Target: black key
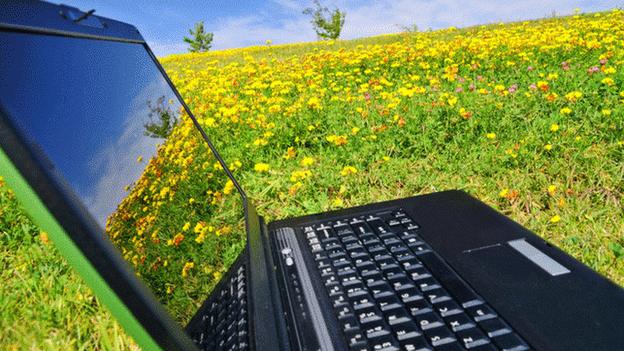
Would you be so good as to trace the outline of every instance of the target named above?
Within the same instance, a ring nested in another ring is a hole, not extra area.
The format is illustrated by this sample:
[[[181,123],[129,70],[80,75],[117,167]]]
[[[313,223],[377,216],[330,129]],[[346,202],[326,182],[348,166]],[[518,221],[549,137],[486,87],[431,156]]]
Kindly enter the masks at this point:
[[[366,341],[359,341],[361,342],[357,342],[351,345],[349,349],[351,351],[370,351],[370,347],[369,349],[368,344]]]
[[[434,278],[430,276],[425,278],[415,281],[415,282],[418,287],[423,293],[430,290],[440,288],[440,286],[435,278]]]
[[[475,325],[473,321],[466,314],[462,312],[462,313],[457,314],[444,318],[447,325],[455,332],[474,327]]]
[[[369,342],[370,346],[373,351],[399,351],[399,344],[394,339],[390,333],[370,339],[369,338]]]
[[[423,299],[423,297],[415,287],[407,287],[409,288],[401,289],[400,292],[396,292],[399,294],[399,298],[404,302],[402,303],[408,304],[409,302],[416,301],[422,299]]]
[[[426,244],[422,242],[412,242],[414,243],[409,243],[407,244],[412,250],[416,255],[421,255],[427,253],[431,253],[431,249],[430,249],[429,245]]]
[[[395,336],[399,342],[405,341],[416,338],[421,336],[422,334],[417,326],[413,321],[409,320],[409,321],[397,324],[395,324],[391,327],[393,331]]]
[[[487,305],[483,304],[467,308],[466,311],[471,318],[478,322],[497,317],[496,313]]]
[[[454,334],[447,328],[444,326],[433,328],[424,330],[424,333],[431,345],[435,347],[456,341]]]
[[[487,335],[491,338],[509,333],[512,331],[508,325],[505,322],[498,318],[491,319],[485,320],[479,322],[479,326],[485,331]]]
[[[390,331],[386,328],[382,321],[380,321],[369,325],[371,326],[367,327],[363,327],[366,337],[369,341],[373,340],[377,338],[385,337],[390,335]]]
[[[409,313],[405,310],[406,309],[401,307],[389,311],[385,313],[387,323],[391,326],[412,321],[412,316],[408,314]]]
[[[506,351],[519,351],[528,350],[528,347],[522,340],[519,336],[513,333],[509,333],[492,339],[492,340],[501,350]]]
[[[355,331],[359,331],[360,329],[356,318],[354,315],[350,315],[352,316],[344,317],[340,320],[340,324],[342,325],[343,332],[347,333],[348,332]]]
[[[444,325],[440,317],[436,314],[432,312],[423,312],[425,313],[415,315],[414,318],[422,330],[426,330],[435,328],[440,327]]]
[[[443,317],[449,316],[454,314],[461,313],[462,309],[455,301],[451,300],[446,300],[448,301],[444,301],[437,303],[434,304],[433,308]]]
[[[421,337],[412,338],[399,342],[402,350],[409,351],[430,351],[434,349],[429,345],[424,336],[419,336]]]
[[[367,282],[366,283],[371,293],[375,296],[380,293],[385,292],[392,292],[392,287],[386,282],[382,280],[378,280],[372,281],[367,280]]]
[[[366,345],[366,341],[362,332],[358,330],[352,330],[348,332],[345,332],[345,336],[348,344],[350,348],[351,347],[356,345],[359,343],[364,343],[364,345]]]
[[[469,349],[489,343],[490,341],[486,335],[482,331],[477,328],[472,328],[457,332],[456,335],[460,342],[462,342],[467,349]]]
[[[408,303],[406,303],[406,307],[407,307],[412,316],[415,316],[432,311],[431,307],[425,299],[423,297],[423,299],[412,301]]]
[[[391,293],[392,292],[387,292],[383,294],[376,294],[375,298],[377,303],[382,311],[384,311],[384,307],[395,304],[400,306],[400,301],[396,295]]]
[[[427,289],[423,294],[424,297],[429,300],[430,303],[434,304],[449,300],[451,299],[447,292],[444,289],[440,288],[437,288],[433,289]]]
[[[379,325],[383,324],[383,315],[378,311],[371,306],[364,311],[360,311],[362,312],[358,314],[359,321],[362,328],[370,328]]]
[[[482,302],[481,298],[465,283],[461,280],[459,278],[455,272],[438,256],[431,252],[419,256],[420,261],[427,266],[430,271],[434,275],[456,300],[459,303],[464,307],[472,306]]]

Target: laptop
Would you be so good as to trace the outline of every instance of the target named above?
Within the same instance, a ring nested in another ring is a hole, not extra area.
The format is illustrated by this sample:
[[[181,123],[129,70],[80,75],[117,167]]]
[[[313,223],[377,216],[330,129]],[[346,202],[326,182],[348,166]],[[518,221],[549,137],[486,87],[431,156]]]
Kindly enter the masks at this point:
[[[236,178],[244,156],[222,146],[238,142],[225,121],[215,121],[200,108],[194,116],[135,27],[64,5],[26,1],[4,1],[0,6],[0,171],[37,224],[49,234],[59,250],[134,339],[145,350],[530,350],[615,350],[624,348],[624,290],[526,229],[462,191],[446,191],[266,223]]]

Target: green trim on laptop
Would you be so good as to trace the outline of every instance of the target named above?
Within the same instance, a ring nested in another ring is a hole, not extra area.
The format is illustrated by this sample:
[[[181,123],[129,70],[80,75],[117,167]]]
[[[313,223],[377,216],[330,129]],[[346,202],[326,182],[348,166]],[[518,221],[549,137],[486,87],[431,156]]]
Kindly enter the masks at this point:
[[[157,344],[100,275],[86,258],[51,214],[38,196],[24,179],[5,153],[0,148],[0,174],[5,178],[6,182],[16,195],[19,201],[36,224],[42,229],[47,232],[61,254],[73,268],[77,271],[98,298],[110,311],[126,331],[137,343],[143,350],[161,350],[160,346]]]

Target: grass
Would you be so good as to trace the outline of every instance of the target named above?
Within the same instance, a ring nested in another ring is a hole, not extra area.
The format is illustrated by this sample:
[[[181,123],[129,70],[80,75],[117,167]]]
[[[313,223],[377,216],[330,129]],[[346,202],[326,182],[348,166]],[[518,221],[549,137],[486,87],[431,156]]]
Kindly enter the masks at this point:
[[[249,48],[163,58],[163,65],[246,189],[269,220],[448,189],[465,189],[619,284],[624,285],[624,215],[621,210],[624,191],[624,73],[624,15],[618,11],[528,22],[422,33],[381,36],[362,40]],[[185,280],[209,290],[241,247],[240,231],[227,230],[220,218],[227,214],[226,205],[235,195],[227,185],[203,176],[215,171],[204,147],[186,134],[184,123],[164,146],[150,171],[132,189],[124,209],[127,220],[113,225],[121,234],[116,240],[136,267],[167,303],[186,316],[204,295],[183,290]],[[19,209],[5,187],[0,189],[0,225],[3,272],[0,336],[2,348],[29,349],[126,349],[133,344]],[[150,277],[149,266],[167,260],[177,280],[170,286]],[[208,213],[194,207],[189,198],[213,205]],[[205,215],[218,219],[201,224]],[[190,208],[192,217],[180,215]]]

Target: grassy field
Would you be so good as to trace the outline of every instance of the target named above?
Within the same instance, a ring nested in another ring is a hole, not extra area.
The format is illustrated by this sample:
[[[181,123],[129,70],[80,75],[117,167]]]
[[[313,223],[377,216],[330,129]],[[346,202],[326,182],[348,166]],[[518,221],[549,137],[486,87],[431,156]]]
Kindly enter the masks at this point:
[[[271,46],[172,56],[160,60],[205,129],[219,147],[247,191],[269,220],[447,189],[464,189],[544,237],[586,264],[623,286],[624,280],[624,215],[623,210],[624,178],[624,11],[602,13],[509,24],[383,36],[359,40]],[[0,288],[0,346],[4,349],[127,349],[133,344],[75,274],[71,272],[46,238],[19,210],[8,189],[0,186],[1,279],[6,283]],[[169,209],[187,205],[193,187],[203,184],[211,189],[210,196],[192,195],[197,201],[225,205],[233,195],[231,186],[198,177],[213,166],[200,156],[205,150],[184,133],[185,124],[180,125],[178,137],[169,140],[158,157],[178,167],[162,174],[154,187],[136,184],[130,194],[142,194],[124,207],[128,221],[112,221],[112,226],[124,226],[125,255],[141,273],[158,258],[145,255],[145,247],[162,247],[162,255],[176,255],[165,244],[178,239],[186,253],[205,248],[218,236],[240,241],[240,233],[224,227],[196,231],[199,222],[161,215]],[[201,257],[210,265],[201,269],[199,259],[173,262],[169,267],[179,275],[178,286],[161,287],[171,303],[178,301],[180,286],[209,271],[213,285],[236,252]],[[174,230],[154,234],[154,223]]]

